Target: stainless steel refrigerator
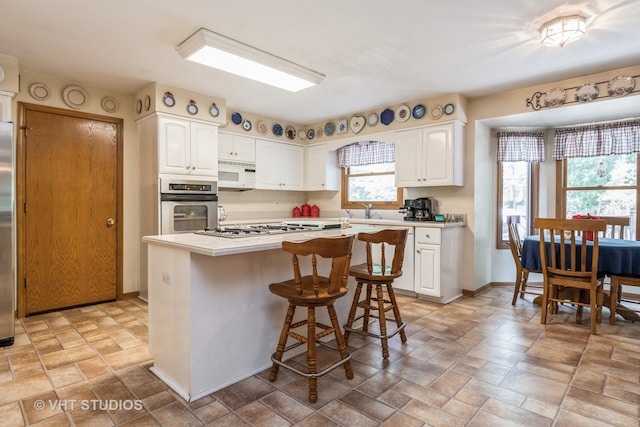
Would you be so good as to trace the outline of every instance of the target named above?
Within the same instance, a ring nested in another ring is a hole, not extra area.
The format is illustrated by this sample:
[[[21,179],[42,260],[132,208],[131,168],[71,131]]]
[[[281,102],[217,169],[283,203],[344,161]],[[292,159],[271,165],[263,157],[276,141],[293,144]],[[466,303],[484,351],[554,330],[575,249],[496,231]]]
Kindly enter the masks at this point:
[[[13,123],[0,122],[0,347],[9,346],[14,343],[16,279],[15,275],[15,171],[15,152],[13,136]]]

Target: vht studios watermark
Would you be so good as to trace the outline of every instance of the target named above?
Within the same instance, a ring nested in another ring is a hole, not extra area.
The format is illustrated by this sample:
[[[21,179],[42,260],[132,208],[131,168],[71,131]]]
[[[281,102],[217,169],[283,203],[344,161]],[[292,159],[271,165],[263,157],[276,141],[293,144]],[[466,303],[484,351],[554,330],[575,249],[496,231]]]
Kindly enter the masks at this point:
[[[143,409],[143,404],[141,400],[101,400],[97,399],[77,400],[69,399],[71,400],[36,400],[34,403],[34,408],[38,411],[48,409],[54,410],[59,409],[70,411],[77,409],[84,410],[139,410]]]

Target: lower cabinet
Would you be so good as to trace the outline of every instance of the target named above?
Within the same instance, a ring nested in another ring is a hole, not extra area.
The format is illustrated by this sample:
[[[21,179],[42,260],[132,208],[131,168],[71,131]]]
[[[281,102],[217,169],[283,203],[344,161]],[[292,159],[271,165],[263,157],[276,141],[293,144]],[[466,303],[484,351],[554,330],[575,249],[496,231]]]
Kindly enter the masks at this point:
[[[462,246],[462,227],[435,228],[425,227],[415,227],[415,250],[414,271],[415,291],[419,297],[443,303],[448,303],[462,295],[462,259],[463,255]]]

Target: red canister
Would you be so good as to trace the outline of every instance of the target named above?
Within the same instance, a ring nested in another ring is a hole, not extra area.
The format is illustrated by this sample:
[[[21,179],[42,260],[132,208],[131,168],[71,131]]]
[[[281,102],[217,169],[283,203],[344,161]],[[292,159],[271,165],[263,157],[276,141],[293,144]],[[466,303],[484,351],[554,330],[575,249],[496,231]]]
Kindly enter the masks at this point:
[[[293,209],[292,216],[295,217],[300,217],[301,215],[301,211],[299,207],[294,207]]]
[[[309,217],[310,215],[310,206],[306,203],[304,203],[301,208],[301,215],[304,217]]]
[[[313,205],[310,209],[310,216],[313,217],[319,217],[320,211],[319,207],[315,205]]]

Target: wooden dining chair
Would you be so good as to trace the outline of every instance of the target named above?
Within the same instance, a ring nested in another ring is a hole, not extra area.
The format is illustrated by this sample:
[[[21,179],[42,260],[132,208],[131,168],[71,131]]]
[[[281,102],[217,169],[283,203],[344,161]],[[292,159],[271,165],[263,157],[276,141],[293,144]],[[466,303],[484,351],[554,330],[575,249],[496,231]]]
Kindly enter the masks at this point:
[[[630,217],[606,216],[599,216],[598,218],[605,221],[607,225],[607,230],[600,237],[606,237],[608,233],[610,238],[624,239],[625,226],[627,228],[630,224]]]
[[[276,381],[280,366],[307,378],[309,387],[308,398],[311,403],[316,402],[318,397],[317,386],[317,378],[342,365],[344,366],[346,377],[352,379],[353,373],[350,363],[351,356],[348,352],[334,306],[334,301],[346,294],[352,247],[354,236],[344,236],[331,238],[318,238],[300,242],[282,242],[282,250],[292,254],[293,278],[287,281],[269,284],[269,290],[274,294],[288,300],[289,306],[276,350],[271,357],[273,363],[269,376],[269,381]],[[295,363],[282,361],[284,354],[306,343],[307,347],[307,371],[299,370]],[[322,364],[323,369],[319,371],[319,363],[316,345],[322,345],[339,354],[339,359],[325,369],[326,363]],[[324,324],[317,320],[315,308],[326,307],[331,325]],[[307,315],[305,320],[293,323],[296,307],[307,307]],[[329,273],[321,276],[318,257],[331,260],[330,268],[326,267]],[[300,265],[303,260],[310,266],[311,274],[302,276]],[[337,348],[320,339],[334,333]],[[306,334],[293,331],[306,325]],[[289,337],[297,341],[287,347]]]
[[[598,274],[599,240],[599,233],[607,229],[605,220],[579,219],[534,218],[534,227],[540,230],[540,254],[544,281],[541,312],[541,323],[546,324],[550,304],[567,303],[577,306],[579,315],[582,307],[588,306],[590,310],[590,330],[592,334],[596,334],[596,325],[601,319],[601,313],[603,302],[602,277]],[[586,236],[589,231],[594,236],[592,241],[579,236]]]
[[[516,305],[518,293],[522,299],[526,293],[538,296],[542,296],[542,288],[538,286],[530,286],[528,289],[528,280],[530,272],[541,273],[541,270],[529,270],[523,267],[521,260],[522,248],[522,239],[518,230],[519,216],[508,216],[507,221],[509,244],[516,268],[516,277],[514,287],[514,292],[512,300],[512,305]]]
[[[634,306],[640,305],[640,301],[637,297],[634,299],[624,299],[622,291],[622,285],[629,286],[640,287],[640,278],[636,277],[610,276],[610,299],[609,303],[610,315],[610,324],[615,326],[616,316],[619,310],[622,310],[623,316],[634,321],[635,319],[640,320],[640,310],[635,309],[625,306],[623,310],[619,305],[622,301],[630,302]]]
[[[618,309],[618,304],[622,302],[623,289],[621,285],[624,285],[640,287],[640,279],[621,276],[610,276],[609,308],[610,310],[610,324],[615,326],[615,320]],[[604,233],[603,237],[609,234],[610,238],[621,239],[625,239],[625,228],[630,225],[630,217],[604,216],[599,216],[599,218],[606,221],[608,230]],[[636,313],[640,311],[630,309],[627,307],[624,308]],[[630,302],[637,304],[637,300],[630,300]]]

